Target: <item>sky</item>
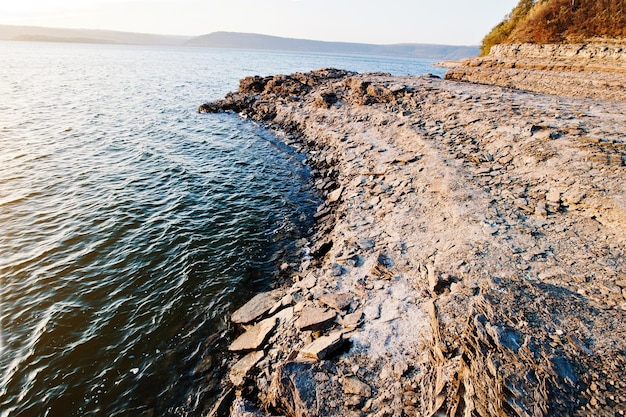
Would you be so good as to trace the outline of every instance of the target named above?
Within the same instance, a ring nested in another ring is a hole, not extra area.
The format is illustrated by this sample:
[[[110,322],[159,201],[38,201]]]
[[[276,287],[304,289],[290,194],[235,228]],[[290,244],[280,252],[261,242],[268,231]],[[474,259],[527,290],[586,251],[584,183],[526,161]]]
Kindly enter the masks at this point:
[[[356,0],[126,0],[0,0],[0,24],[113,30],[133,32],[194,36],[219,31],[246,32],[305,39],[382,44],[405,43],[426,43],[460,45],[478,45],[487,32],[517,5],[518,0],[388,0],[382,1]]]

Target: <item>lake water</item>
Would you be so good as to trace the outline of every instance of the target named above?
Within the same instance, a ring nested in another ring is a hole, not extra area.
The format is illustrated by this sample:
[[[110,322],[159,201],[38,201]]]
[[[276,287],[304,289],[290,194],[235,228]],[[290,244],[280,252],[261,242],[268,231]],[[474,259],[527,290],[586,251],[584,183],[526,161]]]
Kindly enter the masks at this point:
[[[249,75],[266,75],[333,67],[358,71],[381,71],[399,74],[443,73],[424,60],[183,48],[0,42],[0,416],[202,416],[214,403],[229,335],[228,314],[258,291],[269,288],[282,262],[298,263],[297,240],[309,233],[318,198],[309,187],[309,171],[301,156],[260,127],[230,114],[200,115],[197,106],[237,89],[239,79]]]

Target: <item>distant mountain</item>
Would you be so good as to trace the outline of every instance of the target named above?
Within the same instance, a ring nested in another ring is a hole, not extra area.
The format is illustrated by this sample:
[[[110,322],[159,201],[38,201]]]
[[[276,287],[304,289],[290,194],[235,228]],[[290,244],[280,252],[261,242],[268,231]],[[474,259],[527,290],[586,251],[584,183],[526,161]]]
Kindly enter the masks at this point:
[[[428,58],[442,60],[454,60],[476,56],[479,51],[478,46],[459,46],[424,44],[402,44],[384,45],[338,42],[332,42],[287,38],[256,34],[228,32],[217,32],[196,37],[148,34],[102,30],[49,28],[41,27],[0,25],[0,40],[83,43],[151,45],[200,47],[304,52],[402,57]]]
[[[147,45],[179,46],[188,41],[192,37],[181,36],[148,34],[102,30],[82,29],[69,29],[51,28],[27,26],[20,26],[0,25],[0,40],[36,41],[47,42],[95,43]]]
[[[217,32],[200,36],[191,39],[185,43],[187,46],[238,49],[251,49],[322,53],[372,55],[381,56],[444,59],[459,59],[476,56],[479,51],[478,46],[459,46],[424,44],[400,44],[384,45],[338,42],[330,42],[280,37],[246,33],[224,32]]]

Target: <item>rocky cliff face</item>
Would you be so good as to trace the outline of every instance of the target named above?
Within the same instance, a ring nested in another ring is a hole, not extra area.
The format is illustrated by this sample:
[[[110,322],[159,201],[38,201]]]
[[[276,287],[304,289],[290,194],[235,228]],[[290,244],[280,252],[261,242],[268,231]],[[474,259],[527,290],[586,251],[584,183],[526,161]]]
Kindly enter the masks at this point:
[[[621,101],[626,101],[626,45],[619,43],[609,44],[543,45],[533,44],[499,45],[492,47],[490,54],[486,57],[467,59],[446,73],[446,79],[492,85],[541,93]]]

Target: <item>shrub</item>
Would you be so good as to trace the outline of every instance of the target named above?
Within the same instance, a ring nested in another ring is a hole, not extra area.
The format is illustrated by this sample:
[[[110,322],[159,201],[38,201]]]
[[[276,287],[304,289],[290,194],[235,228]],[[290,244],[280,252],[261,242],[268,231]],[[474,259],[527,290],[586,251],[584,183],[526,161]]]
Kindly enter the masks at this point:
[[[582,42],[594,38],[626,38],[626,0],[521,0],[512,13],[508,16],[483,39],[482,53],[486,54],[493,45],[499,43],[569,43]]]

